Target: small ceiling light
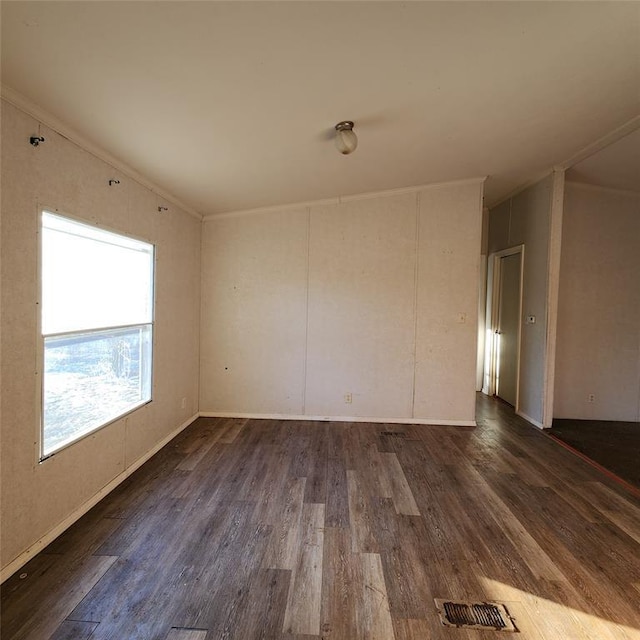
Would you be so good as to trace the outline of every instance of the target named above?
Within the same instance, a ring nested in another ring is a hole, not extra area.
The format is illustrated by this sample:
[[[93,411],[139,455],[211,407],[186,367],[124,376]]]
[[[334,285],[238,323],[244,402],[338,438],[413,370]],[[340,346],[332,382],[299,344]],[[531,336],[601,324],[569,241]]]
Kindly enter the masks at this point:
[[[336,132],[335,143],[338,150],[341,154],[347,155],[353,152],[357,148],[358,142],[357,136],[353,130],[354,124],[352,121],[342,121],[335,125]]]

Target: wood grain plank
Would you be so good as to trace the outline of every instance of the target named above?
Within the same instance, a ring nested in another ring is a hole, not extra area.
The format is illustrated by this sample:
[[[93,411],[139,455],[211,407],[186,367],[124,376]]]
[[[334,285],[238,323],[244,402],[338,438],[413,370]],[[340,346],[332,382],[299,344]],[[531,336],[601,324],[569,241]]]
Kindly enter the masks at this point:
[[[169,630],[165,640],[205,640],[207,635],[207,630],[191,629],[183,629],[173,628]]]
[[[271,420],[201,419],[192,424],[57,541],[2,585],[2,638],[83,638],[98,640],[159,638],[165,640],[170,629],[207,632],[206,638],[363,640],[370,637],[447,639],[490,640],[495,632],[444,629],[437,618],[433,598],[507,600],[525,639],[536,640],[559,637],[580,640],[637,640],[640,633],[640,503],[496,402],[480,396],[476,429],[395,424],[387,430],[404,432],[407,437],[380,437],[383,426],[363,423],[323,423]],[[98,580],[101,556],[120,556]]]
[[[585,497],[603,516],[623,531],[640,545],[640,508],[636,507],[631,501],[624,498],[609,488],[598,482],[584,484],[583,486],[587,489]]]
[[[48,640],[77,605],[112,566],[118,558],[111,556],[90,556],[68,566],[62,559],[42,575],[35,593],[28,591],[22,592],[21,604],[15,602],[8,618],[6,608],[3,612],[2,635],[13,640]]]
[[[298,560],[304,524],[302,518],[306,478],[289,478],[284,499],[283,508],[275,510],[271,520],[272,528],[268,547],[261,565],[266,569],[282,569],[291,570],[295,569]]]
[[[310,448],[310,455],[307,473],[307,481],[305,487],[305,502],[312,503],[326,503],[327,497],[327,476],[328,454],[327,429],[326,423],[313,421],[311,424],[314,430],[311,437]]]
[[[223,444],[232,444],[250,421],[247,419],[234,419],[232,418],[227,421],[224,432],[220,435],[219,442]]]
[[[395,636],[389,608],[389,603],[380,556],[376,554],[365,554],[359,556],[362,569],[362,585],[360,607],[358,614],[359,628],[362,637],[372,640],[394,640]]]
[[[387,477],[390,488],[390,496],[382,496],[392,498],[397,513],[404,515],[419,516],[421,515],[401,466],[395,453],[384,453],[380,455],[382,461],[384,472]]]
[[[356,594],[353,585],[362,583],[360,563],[355,561],[355,556],[351,549],[351,534],[346,528],[326,528],[324,534],[323,579],[322,588],[321,623],[322,637],[328,640],[339,640],[358,637],[358,625],[356,617]]]
[[[361,481],[359,476],[356,471],[347,470],[347,485],[351,535],[352,541],[352,550],[355,552],[377,552],[378,546],[373,531],[373,527],[370,504],[361,487]]]
[[[100,623],[76,621],[71,621],[65,620],[60,625],[50,639],[51,640],[88,640],[98,625]]]
[[[327,486],[327,497],[325,505],[326,510],[325,513],[326,525],[329,527],[349,527],[349,504],[347,478],[347,472],[345,468],[343,460],[335,457],[329,457],[327,463],[327,474],[326,478]]]
[[[286,608],[283,627],[285,633],[318,635],[320,630],[321,595],[322,585],[324,510],[324,504],[304,503],[301,521],[302,529],[298,562],[293,572]]]
[[[214,445],[219,442],[223,432],[219,429],[212,432],[201,431],[199,439],[193,441],[190,445],[186,454],[176,467],[176,469],[186,471],[193,471],[196,467],[203,459]]]
[[[284,619],[291,579],[291,572],[279,570],[260,570],[252,577],[247,594],[246,606],[231,632],[230,637],[237,640],[278,638],[283,627]]]
[[[567,583],[566,578],[547,554],[540,546],[524,526],[490,486],[478,473],[478,480],[473,497],[476,501],[481,501],[492,518],[499,526],[515,547],[519,550],[521,558],[536,578]]]

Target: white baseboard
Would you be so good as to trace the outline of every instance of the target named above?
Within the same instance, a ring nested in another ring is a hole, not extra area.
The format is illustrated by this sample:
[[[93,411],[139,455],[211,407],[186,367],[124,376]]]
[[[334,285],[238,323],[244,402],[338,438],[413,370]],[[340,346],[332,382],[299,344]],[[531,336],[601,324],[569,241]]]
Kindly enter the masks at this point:
[[[74,511],[61,522],[43,536],[7,565],[0,570],[0,584],[6,580],[55,539],[90,510],[94,506],[174,438],[200,416],[196,413],[172,432],[166,436],[150,450],[134,462],[93,496]]]
[[[544,425],[540,422],[536,420],[535,420],[526,414],[520,411],[515,411],[516,414],[532,424],[533,425],[540,429],[545,429]]]
[[[299,421],[325,421],[348,422],[365,422],[385,424],[415,424],[441,426],[456,426],[473,427],[477,426],[475,420],[447,420],[437,419],[409,418],[354,417],[352,416],[318,416],[283,414],[259,414],[228,411],[221,412],[200,412],[201,417],[239,418],[244,419],[294,420]]]

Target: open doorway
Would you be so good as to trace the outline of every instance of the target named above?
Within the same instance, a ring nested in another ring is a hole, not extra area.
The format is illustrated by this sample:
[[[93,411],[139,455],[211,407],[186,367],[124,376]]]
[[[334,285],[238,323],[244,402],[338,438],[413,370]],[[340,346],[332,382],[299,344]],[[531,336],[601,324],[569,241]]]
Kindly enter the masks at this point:
[[[488,262],[486,323],[484,393],[497,396],[518,410],[519,390],[519,372],[522,314],[522,285],[523,279],[524,245],[514,247],[491,254]]]

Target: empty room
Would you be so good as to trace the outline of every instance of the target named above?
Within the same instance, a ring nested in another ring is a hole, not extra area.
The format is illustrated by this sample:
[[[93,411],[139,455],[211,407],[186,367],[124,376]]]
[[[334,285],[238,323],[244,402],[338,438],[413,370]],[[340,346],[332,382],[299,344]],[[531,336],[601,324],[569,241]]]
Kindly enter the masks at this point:
[[[1,640],[483,640],[506,637],[530,640],[640,640],[640,2],[115,1],[1,0],[1,17],[0,630]]]

